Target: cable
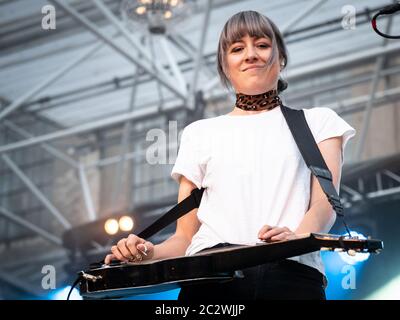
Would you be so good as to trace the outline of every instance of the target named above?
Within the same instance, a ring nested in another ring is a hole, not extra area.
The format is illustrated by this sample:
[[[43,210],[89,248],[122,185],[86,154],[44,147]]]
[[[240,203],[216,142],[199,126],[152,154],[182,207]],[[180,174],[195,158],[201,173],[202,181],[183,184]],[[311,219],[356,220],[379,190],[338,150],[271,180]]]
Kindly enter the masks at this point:
[[[378,30],[376,21],[379,16],[382,15],[387,15],[392,14],[398,11],[400,11],[400,2],[397,3],[392,5],[387,6],[382,9],[377,13],[374,15],[371,21],[372,27],[375,32],[381,36],[385,38],[392,39],[400,39],[400,36],[396,36],[385,34]]]
[[[82,277],[80,274],[77,279],[74,282],[67,296],[67,300],[71,299],[70,298],[70,296],[73,290],[81,280],[82,278]]]

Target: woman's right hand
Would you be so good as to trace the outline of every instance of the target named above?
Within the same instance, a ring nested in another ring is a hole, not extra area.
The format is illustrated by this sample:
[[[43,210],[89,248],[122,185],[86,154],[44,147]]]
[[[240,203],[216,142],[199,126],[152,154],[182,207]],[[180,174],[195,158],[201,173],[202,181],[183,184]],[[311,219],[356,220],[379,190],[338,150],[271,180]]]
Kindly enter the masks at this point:
[[[133,234],[131,234],[126,238],[121,239],[116,245],[111,247],[111,253],[106,256],[104,260],[105,264],[109,264],[113,260],[118,260],[126,262],[139,262],[145,260],[151,260],[154,255],[154,244]]]

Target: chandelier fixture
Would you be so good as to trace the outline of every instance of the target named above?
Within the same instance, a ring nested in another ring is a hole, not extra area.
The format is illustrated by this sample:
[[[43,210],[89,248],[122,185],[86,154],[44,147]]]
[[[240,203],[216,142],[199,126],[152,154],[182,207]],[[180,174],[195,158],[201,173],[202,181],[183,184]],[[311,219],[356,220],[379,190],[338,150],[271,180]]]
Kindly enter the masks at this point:
[[[191,8],[195,1],[196,0],[122,0],[121,10],[122,18],[131,30],[134,31],[141,28],[146,27],[149,32],[155,34],[164,34],[167,30],[168,26],[183,20],[187,16],[190,14]]]

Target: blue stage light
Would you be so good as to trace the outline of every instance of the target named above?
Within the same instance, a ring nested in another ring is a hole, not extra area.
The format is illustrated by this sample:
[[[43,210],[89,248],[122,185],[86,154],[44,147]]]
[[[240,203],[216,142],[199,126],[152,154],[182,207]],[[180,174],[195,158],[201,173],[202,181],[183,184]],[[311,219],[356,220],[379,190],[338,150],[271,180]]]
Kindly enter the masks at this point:
[[[174,289],[157,293],[138,295],[129,297],[122,299],[125,300],[177,300],[181,289],[177,288],[178,289]]]
[[[68,286],[61,289],[59,289],[53,290],[53,291],[48,297],[49,300],[67,300],[67,297],[69,292],[71,288],[71,286]],[[82,300],[82,298],[80,294],[79,293],[78,289],[74,288],[70,296],[70,300]]]

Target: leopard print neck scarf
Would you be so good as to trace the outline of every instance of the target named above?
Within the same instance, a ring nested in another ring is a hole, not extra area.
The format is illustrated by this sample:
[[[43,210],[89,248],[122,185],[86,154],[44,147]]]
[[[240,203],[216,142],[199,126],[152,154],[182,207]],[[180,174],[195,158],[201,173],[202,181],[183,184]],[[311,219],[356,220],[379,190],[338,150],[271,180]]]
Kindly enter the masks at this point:
[[[255,95],[247,95],[239,93],[236,94],[236,102],[235,106],[243,110],[247,111],[251,111],[270,110],[282,104],[282,103],[278,95],[277,90],[272,90],[261,94]]]

